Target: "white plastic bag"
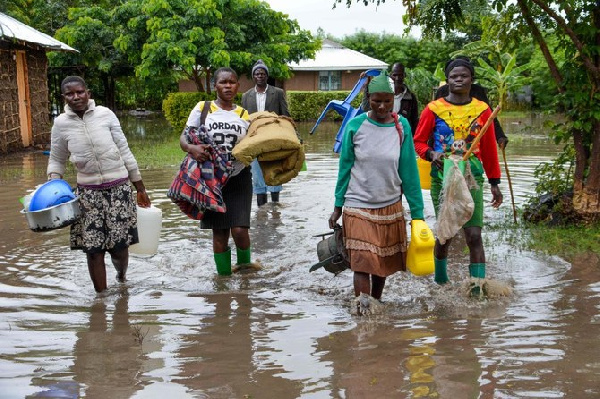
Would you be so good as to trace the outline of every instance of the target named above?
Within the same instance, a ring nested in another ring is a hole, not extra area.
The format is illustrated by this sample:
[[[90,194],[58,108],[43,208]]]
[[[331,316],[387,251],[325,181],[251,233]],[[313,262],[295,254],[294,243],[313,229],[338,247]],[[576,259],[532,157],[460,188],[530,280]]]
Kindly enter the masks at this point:
[[[436,225],[436,230],[437,238],[442,246],[448,240],[454,237],[464,224],[471,219],[474,211],[474,202],[472,198],[464,176],[459,166],[459,162],[466,162],[457,157],[452,156],[444,161],[452,163],[449,165],[445,165],[442,191],[440,195],[440,202]]]

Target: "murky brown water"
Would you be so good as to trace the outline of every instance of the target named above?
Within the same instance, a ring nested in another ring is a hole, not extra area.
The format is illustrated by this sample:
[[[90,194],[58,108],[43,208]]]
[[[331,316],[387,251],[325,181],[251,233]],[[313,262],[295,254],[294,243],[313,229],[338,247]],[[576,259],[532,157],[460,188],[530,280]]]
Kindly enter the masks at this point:
[[[219,278],[214,275],[210,235],[182,215],[164,194],[177,167],[142,171],[154,204],[163,210],[164,225],[158,254],[150,258],[132,257],[128,284],[118,285],[111,269],[108,295],[97,298],[89,280],[84,255],[68,249],[68,229],[36,234],[28,229],[17,199],[43,180],[47,157],[38,152],[1,157],[0,223],[0,398],[50,397],[57,398],[439,398],[591,398],[600,396],[600,350],[598,344],[600,317],[600,270],[597,256],[582,257],[574,267],[561,259],[517,250],[509,243],[519,239],[520,231],[484,229],[489,277],[515,284],[513,297],[485,302],[467,301],[460,291],[460,282],[467,276],[468,255],[459,239],[453,245],[450,265],[451,288],[438,288],[430,277],[420,278],[400,273],[389,278],[384,294],[384,313],[363,318],[350,315],[353,276],[347,271],[336,277],[324,271],[307,272],[316,259],[317,234],[327,231],[327,220],[332,209],[337,160],[330,154],[334,127],[323,124],[313,137],[305,133],[312,125],[300,125],[308,146],[308,170],[284,186],[280,205],[253,209],[251,236],[254,255],[266,268],[257,274]],[[532,169],[557,151],[543,134],[525,127],[542,125],[537,118],[502,120],[512,141],[506,151],[518,205],[532,192]],[[156,120],[123,120],[131,141],[148,140],[147,133],[162,125]],[[485,209],[490,224],[512,219],[507,184],[502,182],[506,202],[500,211]],[[432,204],[426,191],[426,214],[433,227]]]

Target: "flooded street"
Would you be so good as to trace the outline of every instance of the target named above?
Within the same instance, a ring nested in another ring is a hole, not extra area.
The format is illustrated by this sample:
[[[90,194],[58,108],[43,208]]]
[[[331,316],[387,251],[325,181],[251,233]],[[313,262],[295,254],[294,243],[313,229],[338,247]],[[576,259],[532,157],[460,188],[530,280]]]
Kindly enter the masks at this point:
[[[104,296],[95,295],[82,251],[69,251],[69,228],[40,233],[29,230],[18,199],[44,180],[48,158],[41,151],[0,157],[0,328],[0,398],[392,398],[600,398],[600,269],[596,255],[583,256],[572,265],[560,259],[515,248],[521,231],[501,228],[483,228],[489,277],[513,285],[514,295],[481,302],[466,298],[460,285],[468,274],[468,256],[462,238],[453,242],[449,259],[450,287],[437,287],[432,276],[418,277],[399,272],[387,279],[382,313],[366,317],[351,316],[352,274],[349,270],[336,276],[321,269],[309,274],[308,270],[317,260],[315,235],[328,231],[338,160],[331,152],[336,126],[324,122],[313,136],[306,134],[313,124],[300,124],[300,132],[307,145],[307,170],[284,186],[280,204],[253,205],[250,234],[254,258],[265,267],[261,272],[223,277],[216,276],[210,231],[201,230],[165,196],[178,165],[141,171],[152,202],[163,211],[163,227],[157,255],[150,257],[131,256],[127,283],[119,284],[108,262],[109,290]],[[501,119],[510,140],[506,152],[517,207],[533,192],[535,166],[550,159],[558,150],[541,130],[543,120],[533,117]],[[152,146],[153,129],[165,132],[164,120],[125,118],[121,119],[133,149],[142,142]],[[510,197],[502,160],[504,205],[499,210],[485,207],[486,224],[513,225]],[[426,222],[433,228],[434,216],[429,191],[424,191]],[[65,178],[75,185],[74,173]],[[486,184],[486,202],[492,197]]]

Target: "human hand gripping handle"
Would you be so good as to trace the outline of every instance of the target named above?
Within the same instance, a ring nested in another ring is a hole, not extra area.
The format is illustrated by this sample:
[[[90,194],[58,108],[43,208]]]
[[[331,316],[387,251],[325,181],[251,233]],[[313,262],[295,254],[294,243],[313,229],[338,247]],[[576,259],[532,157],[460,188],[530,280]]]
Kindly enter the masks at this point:
[[[151,202],[145,188],[144,184],[142,180],[136,182],[132,182],[136,189],[137,193],[137,205],[143,208],[148,208],[151,206]]]
[[[439,170],[443,170],[443,166],[444,160],[446,156],[443,152],[431,151],[429,153],[430,160],[435,167]]]
[[[336,225],[339,218],[341,217],[342,213],[342,208],[336,206],[328,221],[330,229],[334,229]]]

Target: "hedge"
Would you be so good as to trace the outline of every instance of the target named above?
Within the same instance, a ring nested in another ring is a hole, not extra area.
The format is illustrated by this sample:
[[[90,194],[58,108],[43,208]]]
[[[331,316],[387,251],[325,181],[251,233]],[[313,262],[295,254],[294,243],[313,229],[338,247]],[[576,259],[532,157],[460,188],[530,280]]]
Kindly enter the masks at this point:
[[[291,117],[296,121],[309,121],[316,120],[331,100],[344,100],[350,92],[348,91],[322,91],[318,92],[298,91],[288,91],[287,95]],[[341,120],[342,118],[336,111],[330,111],[324,120]],[[362,96],[359,95],[351,103],[353,107],[359,107]]]
[[[331,100],[342,100],[346,98],[350,92],[344,91],[310,92],[304,91],[288,91],[287,96],[291,117],[296,121],[315,121]],[[207,100],[213,100],[216,95],[203,92],[179,92],[177,93],[169,93],[163,103],[163,110],[166,118],[176,131],[181,131],[184,127],[190,112],[195,105],[200,101]],[[327,115],[325,120],[342,120],[341,116],[336,112],[332,110]],[[352,102],[352,107],[359,107],[362,96],[359,95]],[[241,104],[241,95],[239,92],[236,99],[236,104]]]

